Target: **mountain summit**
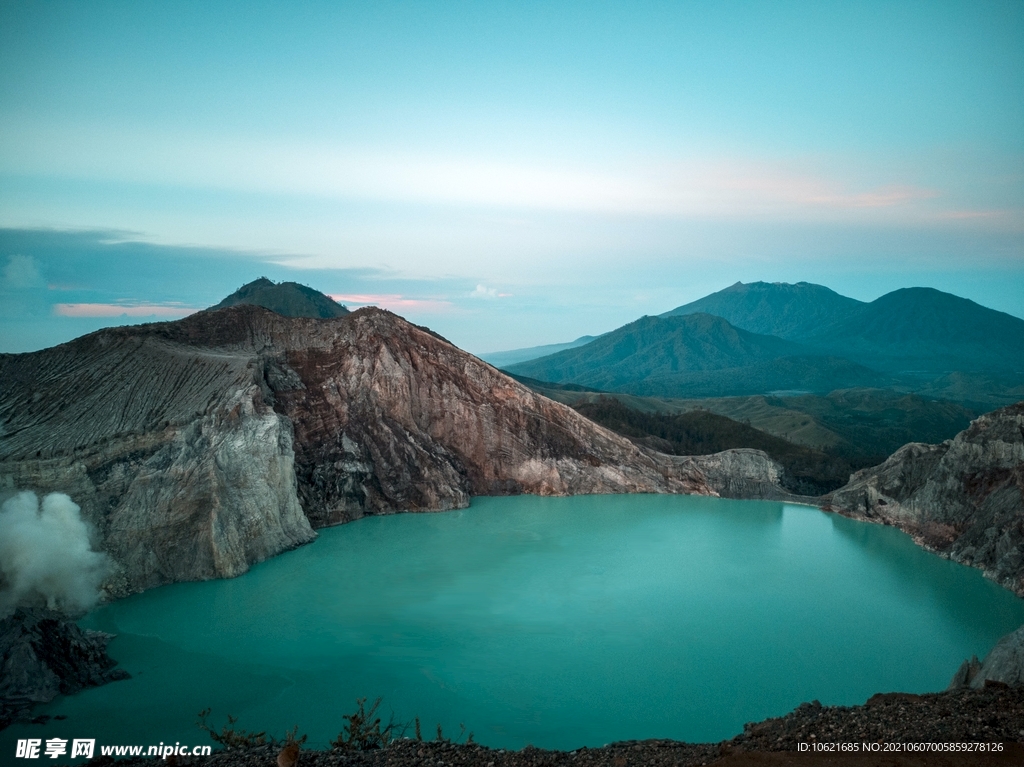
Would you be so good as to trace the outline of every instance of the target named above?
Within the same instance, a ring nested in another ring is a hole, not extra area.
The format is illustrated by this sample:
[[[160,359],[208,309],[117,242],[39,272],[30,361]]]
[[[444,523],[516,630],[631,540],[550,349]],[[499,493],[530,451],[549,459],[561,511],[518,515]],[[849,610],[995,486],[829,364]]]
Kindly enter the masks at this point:
[[[275,283],[264,276],[243,286],[212,308],[216,310],[238,305],[253,305],[260,306],[283,316],[290,317],[329,318],[339,317],[349,314],[349,310],[328,296],[313,289],[294,282]]]
[[[802,340],[818,333],[821,329],[847,317],[864,303],[841,295],[824,286],[803,282],[794,284],[757,282],[746,284],[738,282],[729,287],[664,313],[661,317],[706,313],[723,318],[733,325],[753,333],[776,336],[789,340]]]

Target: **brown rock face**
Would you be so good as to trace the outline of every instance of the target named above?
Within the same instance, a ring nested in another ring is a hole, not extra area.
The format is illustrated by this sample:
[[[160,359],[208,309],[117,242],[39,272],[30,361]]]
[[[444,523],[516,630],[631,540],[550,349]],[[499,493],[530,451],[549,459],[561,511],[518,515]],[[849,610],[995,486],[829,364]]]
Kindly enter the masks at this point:
[[[118,596],[168,582],[238,575],[254,563],[314,538],[313,529],[370,514],[463,508],[473,495],[668,492],[780,498],[777,467],[761,452],[736,451],[700,458],[671,457],[640,448],[564,406],[536,394],[430,332],[383,311],[368,308],[338,319],[286,318],[255,306],[241,306],[198,314],[177,322],[104,330],[62,346],[26,355],[0,355],[0,492],[26,489],[70,494],[94,528],[99,545],[120,567],[108,590]]]
[[[1024,597],[1024,401],[980,417],[953,439],[939,445],[907,444],[880,465],[854,474],[850,483],[826,498],[825,508],[845,515],[895,525],[911,534],[920,544],[944,554],[957,561],[984,569],[987,575]]]
[[[547,495],[618,492],[712,492],[700,472],[643,450],[583,418],[569,408],[537,395],[493,368],[436,337],[385,312],[365,310],[337,327],[331,348],[298,348],[286,352],[286,362],[297,377],[274,386],[278,410],[293,420],[296,436],[296,468],[304,508],[315,526],[345,521],[366,513],[465,507],[471,496],[528,493]]]

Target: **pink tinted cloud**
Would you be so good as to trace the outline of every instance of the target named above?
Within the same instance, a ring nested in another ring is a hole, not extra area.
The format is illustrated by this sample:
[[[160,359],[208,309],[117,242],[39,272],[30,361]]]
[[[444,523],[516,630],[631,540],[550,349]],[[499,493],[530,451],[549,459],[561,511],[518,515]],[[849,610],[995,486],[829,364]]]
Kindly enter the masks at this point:
[[[836,180],[821,175],[792,173],[773,168],[760,167],[746,168],[727,165],[715,170],[712,177],[705,180],[709,189],[718,189],[724,196],[722,201],[734,204],[772,205],[853,210],[892,207],[940,197],[942,193],[933,189],[906,184],[889,184],[862,191],[852,191]]]
[[[404,297],[398,294],[332,294],[330,297],[337,302],[348,305],[366,306],[371,305],[394,311],[415,311],[435,313],[444,313],[450,311],[453,307],[450,301],[431,299],[416,299]]]
[[[176,304],[152,304],[82,303],[59,303],[54,306],[55,314],[66,317],[87,318],[118,317],[122,316],[135,317],[154,317],[179,318],[187,316],[201,310]]]
[[[997,210],[954,210],[941,213],[938,217],[944,220],[990,219],[1004,217],[1007,215],[1007,211]]]

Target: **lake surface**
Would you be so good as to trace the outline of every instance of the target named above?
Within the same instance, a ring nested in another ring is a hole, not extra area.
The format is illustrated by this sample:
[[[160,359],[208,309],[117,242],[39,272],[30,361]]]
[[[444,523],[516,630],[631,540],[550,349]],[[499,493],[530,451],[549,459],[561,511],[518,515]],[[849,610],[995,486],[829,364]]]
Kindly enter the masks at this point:
[[[359,697],[384,697],[384,708],[403,721],[419,716],[427,738],[442,724],[446,735],[457,735],[460,722],[486,746],[567,748],[654,737],[708,742],[733,736],[749,721],[784,714],[803,701],[856,705],[878,691],[922,692],[943,690],[965,656],[985,654],[1000,637],[1024,623],[1024,602],[970,569],[928,554],[894,528],[865,524],[795,505],[682,496],[621,496],[478,498],[464,511],[369,518],[322,532],[317,542],[264,563],[238,579],[167,586],[97,609],[81,625],[118,634],[109,651],[134,678],[56,701],[38,712],[69,717],[43,726],[18,725],[0,734],[2,754],[23,737],[92,737],[105,744],[210,743],[195,725],[197,711],[211,706],[210,722],[219,728],[232,713],[241,728],[282,735],[295,724],[319,746],[336,737]]]

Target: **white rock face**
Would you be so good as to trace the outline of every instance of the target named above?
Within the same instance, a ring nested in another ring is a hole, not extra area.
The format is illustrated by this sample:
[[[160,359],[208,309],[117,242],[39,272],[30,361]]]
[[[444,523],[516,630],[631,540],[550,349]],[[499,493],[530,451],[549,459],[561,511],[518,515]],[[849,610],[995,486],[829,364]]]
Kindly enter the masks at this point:
[[[108,438],[98,450],[77,450],[68,455],[0,463],[0,487],[65,492],[78,502],[99,539],[100,546],[115,561],[116,573],[104,586],[109,595],[118,596],[174,581],[238,576],[251,565],[316,537],[297,499],[290,422],[261,403],[261,389],[252,385],[229,391],[205,413],[187,423],[165,427],[159,431]]]

